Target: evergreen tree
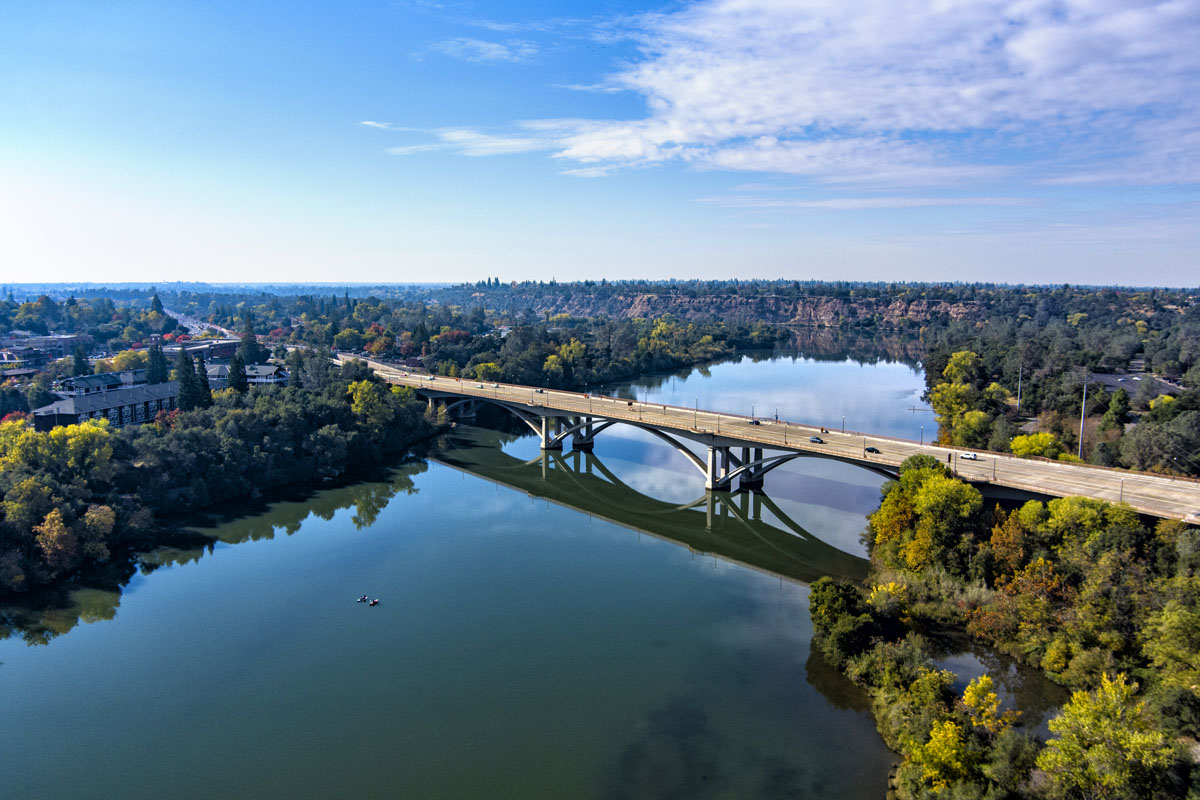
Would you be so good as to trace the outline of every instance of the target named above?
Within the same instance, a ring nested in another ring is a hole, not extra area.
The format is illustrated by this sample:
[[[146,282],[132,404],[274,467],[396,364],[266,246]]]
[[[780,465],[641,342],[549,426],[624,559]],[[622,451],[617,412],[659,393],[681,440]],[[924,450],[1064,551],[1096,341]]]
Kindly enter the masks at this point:
[[[181,348],[180,355],[175,364],[175,377],[179,384],[178,407],[184,411],[193,410],[201,405],[200,385],[196,373],[195,362],[185,349]]]
[[[255,334],[250,330],[242,332],[241,341],[238,350],[238,355],[241,357],[243,364],[256,364],[263,363],[266,359],[266,355],[257,341]]]
[[[240,393],[245,393],[248,389],[248,385],[244,362],[239,354],[235,354],[230,361],[229,368],[228,385]]]
[[[164,314],[164,308],[156,292],[152,297],[151,304],[151,311],[156,312],[160,314]]]
[[[150,348],[148,354],[148,360],[146,370],[146,378],[148,384],[157,384],[166,382],[168,380],[169,370],[167,361],[160,346],[155,345]]]
[[[199,405],[204,408],[211,407],[213,400],[210,385],[207,374],[207,366],[203,355],[198,355],[196,361],[196,367],[195,371],[198,389]]]
[[[87,353],[83,345],[77,345],[74,351],[73,357],[72,376],[84,376],[92,373],[92,369],[87,358]]]

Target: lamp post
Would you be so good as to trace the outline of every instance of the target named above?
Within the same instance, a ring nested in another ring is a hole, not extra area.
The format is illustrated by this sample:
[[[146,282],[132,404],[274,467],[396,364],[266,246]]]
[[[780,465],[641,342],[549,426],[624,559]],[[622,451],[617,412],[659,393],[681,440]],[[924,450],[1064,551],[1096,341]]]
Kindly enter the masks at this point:
[[[920,442],[923,447],[923,424],[921,427],[921,437]]]
[[[694,412],[694,421],[693,428],[698,428],[698,396],[695,401]]]
[[[841,431],[844,435],[845,429],[845,415],[842,415],[842,420]]]

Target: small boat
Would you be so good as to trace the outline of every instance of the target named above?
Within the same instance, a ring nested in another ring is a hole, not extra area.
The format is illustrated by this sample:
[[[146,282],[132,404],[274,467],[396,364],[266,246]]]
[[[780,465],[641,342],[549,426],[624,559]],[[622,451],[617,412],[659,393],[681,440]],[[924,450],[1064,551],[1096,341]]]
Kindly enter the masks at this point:
[[[368,602],[369,599],[367,595],[364,595],[359,598],[358,598],[356,602],[361,603]]]
[[[374,599],[369,602],[369,606],[373,607],[379,604],[379,599]]]

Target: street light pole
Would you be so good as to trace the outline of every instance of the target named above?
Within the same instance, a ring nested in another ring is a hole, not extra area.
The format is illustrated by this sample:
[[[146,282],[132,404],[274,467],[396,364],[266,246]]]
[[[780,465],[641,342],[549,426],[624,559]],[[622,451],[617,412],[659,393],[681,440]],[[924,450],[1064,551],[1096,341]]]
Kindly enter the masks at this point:
[[[921,427],[921,438],[920,442],[923,447],[923,424]]]
[[[845,415],[842,415],[842,420],[841,431],[844,435],[845,429]]]

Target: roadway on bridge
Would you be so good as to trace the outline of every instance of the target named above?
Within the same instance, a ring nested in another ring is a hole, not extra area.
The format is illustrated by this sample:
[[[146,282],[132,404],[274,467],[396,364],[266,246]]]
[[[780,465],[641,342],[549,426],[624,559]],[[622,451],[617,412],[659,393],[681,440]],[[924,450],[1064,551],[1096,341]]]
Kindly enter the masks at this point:
[[[539,409],[620,420],[676,432],[692,439],[714,437],[718,444],[788,450],[895,469],[909,455],[930,454],[969,481],[999,485],[1052,496],[1082,495],[1114,502],[1125,502],[1142,513],[1200,524],[1200,481],[1061,462],[1026,459],[1004,454],[980,453],[975,461],[961,457],[963,450],[862,433],[833,431],[823,432],[816,426],[736,415],[564,391],[411,373],[379,362],[368,361],[378,374],[390,383],[470,397],[477,397],[522,406],[537,414]],[[809,441],[814,435],[824,441]],[[880,452],[868,453],[869,446]]]

